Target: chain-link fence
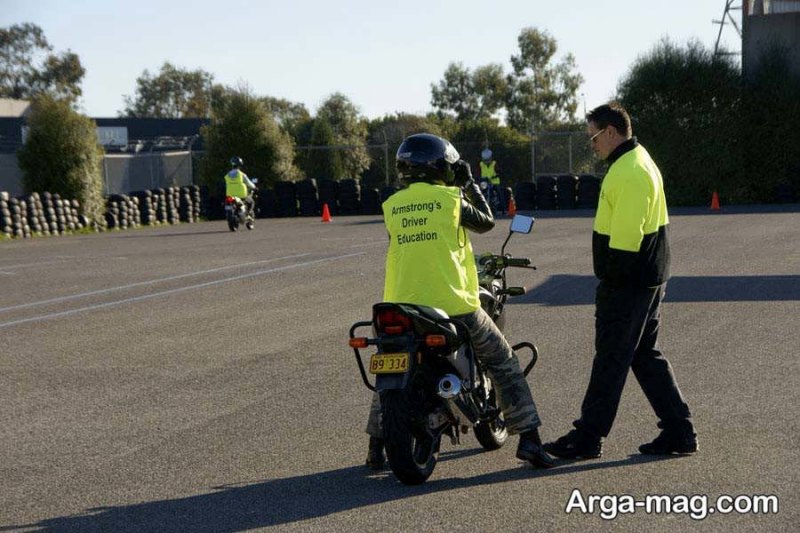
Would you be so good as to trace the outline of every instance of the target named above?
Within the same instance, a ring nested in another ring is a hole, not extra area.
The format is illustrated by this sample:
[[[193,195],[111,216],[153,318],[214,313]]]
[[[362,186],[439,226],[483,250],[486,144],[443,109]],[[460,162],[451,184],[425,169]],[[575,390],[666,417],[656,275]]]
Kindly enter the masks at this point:
[[[546,176],[590,174],[601,175],[605,174],[605,165],[593,155],[588,136],[585,132],[543,132],[536,135],[533,142],[509,143],[486,141],[459,141],[453,142],[462,158],[471,164],[473,172],[477,177],[482,150],[488,147],[492,150],[497,170],[502,182],[511,185],[519,182],[532,181],[533,176]],[[374,187],[397,184],[397,175],[394,167],[395,161],[394,157],[399,144],[390,143],[386,145],[374,145],[366,147],[372,163],[362,176],[362,183]]]
[[[177,152],[157,152],[130,154],[106,154],[103,159],[102,167],[104,182],[104,191],[105,195],[120,194],[126,194],[133,191],[150,190],[161,188],[186,186],[193,184],[193,172],[195,163],[192,151],[179,151]]]

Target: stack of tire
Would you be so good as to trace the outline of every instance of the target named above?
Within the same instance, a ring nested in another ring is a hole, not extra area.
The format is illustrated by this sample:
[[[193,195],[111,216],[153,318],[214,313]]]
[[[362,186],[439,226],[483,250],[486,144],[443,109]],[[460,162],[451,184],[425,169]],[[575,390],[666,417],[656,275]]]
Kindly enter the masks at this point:
[[[11,237],[14,233],[12,215],[9,203],[11,198],[8,192],[4,191],[0,191],[0,232],[1,236]]]
[[[50,231],[49,224],[46,217],[42,201],[40,195],[35,192],[21,198],[25,202],[27,209],[27,218],[32,234],[41,235],[49,235]]]
[[[337,201],[339,186],[338,182],[328,179],[323,179],[318,181],[318,199],[320,207],[327,203],[331,215],[338,215],[339,211]]]
[[[384,186],[381,190],[381,194],[380,198],[382,203],[384,202],[397,191],[397,188],[393,186]]]
[[[297,216],[297,207],[296,186],[294,182],[288,181],[279,181],[275,183],[276,206],[277,216],[282,217],[293,217]]]
[[[56,198],[50,192],[43,192],[41,195],[42,203],[45,216],[51,235],[57,235],[61,233],[59,229],[58,217],[56,209]]]
[[[107,207],[105,215],[106,224],[109,229],[126,229],[132,227],[137,227],[140,225],[141,217],[138,197],[133,197],[120,194],[115,194],[107,198]]]
[[[192,192],[190,188],[185,186],[179,188],[178,196],[179,200],[178,207],[179,221],[181,222],[192,223],[196,221]]]
[[[540,210],[553,210],[557,208],[556,193],[556,178],[552,176],[540,176],[537,178],[536,189],[537,208]]]
[[[526,211],[531,211],[535,209],[536,203],[536,187],[535,183],[528,181],[524,181],[516,183],[515,194],[515,201],[517,210]]]
[[[780,204],[791,203],[795,203],[795,195],[794,191],[792,187],[789,183],[781,183],[776,185],[774,189],[774,198],[775,202]]]
[[[588,208],[595,209],[598,204],[601,181],[597,176],[590,174],[584,174],[579,177],[577,193],[577,208]]]
[[[157,198],[154,198],[152,191],[148,190],[132,192],[131,196],[137,199],[141,224],[146,225],[155,225],[159,223],[157,219],[157,209],[156,211]]]
[[[200,188],[198,185],[193,185],[188,187],[190,192],[193,217],[192,217],[195,222],[199,221],[202,215],[201,210],[201,204],[202,206]]]
[[[356,215],[361,214],[361,191],[360,180],[356,179],[344,179],[339,182],[339,186],[337,199],[339,210],[339,214],[344,215]]]
[[[380,191],[376,188],[361,188],[361,197],[362,213],[366,215],[374,215],[382,213],[381,204],[382,204]]]
[[[556,193],[558,209],[574,209],[576,206],[576,202],[578,181],[578,177],[573,175],[559,175],[556,179]]]
[[[165,189],[167,222],[171,224],[177,224],[180,220],[179,212],[180,200],[180,190],[176,187],[170,187]]]
[[[299,206],[299,212],[300,216],[316,216],[320,215],[317,181],[312,178],[300,181],[296,183],[296,193]]]
[[[275,193],[272,189],[259,189],[256,199],[256,213],[259,218],[272,218],[277,216],[277,197]]]

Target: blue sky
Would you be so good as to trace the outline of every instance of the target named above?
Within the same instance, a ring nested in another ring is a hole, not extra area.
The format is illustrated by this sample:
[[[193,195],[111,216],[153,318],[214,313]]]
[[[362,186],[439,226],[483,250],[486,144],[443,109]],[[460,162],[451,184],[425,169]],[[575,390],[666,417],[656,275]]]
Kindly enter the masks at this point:
[[[380,1],[241,0],[180,2],[140,0],[122,2],[114,0],[0,0],[0,27],[29,21],[41,26],[56,51],[76,51],[87,71],[83,84],[82,110],[92,117],[114,117],[124,108],[123,95],[134,95],[137,77],[146,69],[155,74],[166,60],[187,70],[201,68],[213,74],[216,82],[231,85],[244,83],[259,95],[269,95],[304,103],[312,113],[329,94],[341,91],[370,119],[394,112],[423,113],[430,111],[430,85],[440,80],[449,62],[460,61],[470,68],[495,62],[510,70],[510,56],[518,52],[516,39],[521,29],[530,26],[548,31],[559,43],[557,58],[571,52],[585,81],[581,89],[588,109],[607,101],[636,58],[650,50],[664,35],[681,44],[693,37],[712,48],[720,27],[711,23],[722,16],[726,0],[675,0],[668,2],[626,0],[606,1],[565,0],[553,2],[531,0],[459,1]],[[740,50],[740,40],[730,24],[723,29],[723,42],[731,49]]]

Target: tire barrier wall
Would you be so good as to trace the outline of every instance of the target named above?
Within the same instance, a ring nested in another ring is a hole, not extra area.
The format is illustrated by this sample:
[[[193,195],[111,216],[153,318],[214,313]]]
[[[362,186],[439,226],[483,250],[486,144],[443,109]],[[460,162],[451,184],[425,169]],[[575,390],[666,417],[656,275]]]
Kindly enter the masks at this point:
[[[58,194],[42,193],[34,193],[18,197],[12,197],[8,192],[0,191],[0,236],[19,238],[29,238],[33,236],[44,236],[57,235],[81,229],[90,225],[89,221],[80,213],[80,206],[78,200],[62,199]]]
[[[129,195],[115,194],[106,198],[106,211],[100,224],[91,223],[82,213],[79,201],[72,199],[62,199],[59,195],[46,192],[13,197],[8,192],[0,191],[0,237],[27,238],[34,236],[44,236],[59,235],[86,228],[101,229],[125,229],[148,225],[187,223],[198,221],[202,213],[200,188],[195,185],[133,192]]]
[[[514,190],[515,203],[518,210],[555,210],[596,208],[599,197],[601,179],[593,175],[585,174],[580,176],[569,175],[547,176],[538,176],[537,183],[529,182],[518,182]]]

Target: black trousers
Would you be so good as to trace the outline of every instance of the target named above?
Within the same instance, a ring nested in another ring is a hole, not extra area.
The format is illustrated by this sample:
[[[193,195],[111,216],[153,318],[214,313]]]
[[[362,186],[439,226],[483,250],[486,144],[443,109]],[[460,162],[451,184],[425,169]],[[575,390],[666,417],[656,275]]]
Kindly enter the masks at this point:
[[[693,432],[690,411],[678,387],[670,364],[657,348],[660,316],[660,304],[664,295],[664,285],[653,288],[613,287],[601,281],[596,289],[596,320],[595,355],[589,384],[581,408],[581,418],[575,422],[575,426],[599,438],[608,436],[614,421],[630,367],[660,421],[659,428]]]

